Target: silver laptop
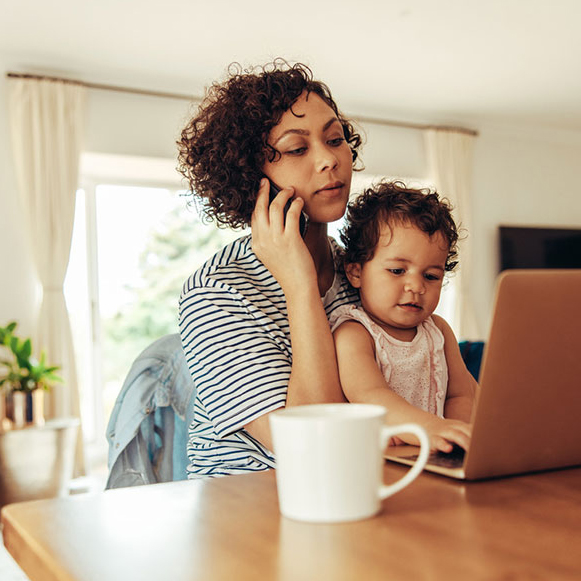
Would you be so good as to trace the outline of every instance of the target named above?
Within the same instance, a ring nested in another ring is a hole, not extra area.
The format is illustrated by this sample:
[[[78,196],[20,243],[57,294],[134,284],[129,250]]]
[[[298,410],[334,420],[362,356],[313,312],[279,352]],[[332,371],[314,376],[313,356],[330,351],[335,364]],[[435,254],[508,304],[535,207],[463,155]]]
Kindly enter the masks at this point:
[[[472,419],[473,429],[470,447],[466,452],[456,455],[432,454],[425,469],[458,479],[475,480],[581,465],[581,270],[506,270],[498,277],[493,318],[489,338],[485,346],[475,406]],[[407,447],[389,447],[387,459],[411,465],[414,457]]]

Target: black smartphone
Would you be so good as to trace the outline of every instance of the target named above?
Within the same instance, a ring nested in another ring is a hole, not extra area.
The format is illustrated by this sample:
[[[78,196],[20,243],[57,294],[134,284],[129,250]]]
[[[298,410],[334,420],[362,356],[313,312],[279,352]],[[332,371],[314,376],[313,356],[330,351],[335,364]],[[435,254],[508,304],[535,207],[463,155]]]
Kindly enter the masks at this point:
[[[308,227],[308,217],[303,210],[301,213],[299,220],[299,230],[302,237],[304,238]],[[271,203],[280,191],[281,189],[269,179],[270,188],[269,195],[269,203]],[[286,202],[284,209],[284,213],[285,219],[289,208],[293,200],[293,197]]]

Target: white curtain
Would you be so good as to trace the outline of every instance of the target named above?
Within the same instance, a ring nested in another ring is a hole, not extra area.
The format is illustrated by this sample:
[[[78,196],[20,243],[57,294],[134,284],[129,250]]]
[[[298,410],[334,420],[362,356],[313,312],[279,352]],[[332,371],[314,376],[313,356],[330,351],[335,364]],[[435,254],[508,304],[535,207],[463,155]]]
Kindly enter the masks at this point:
[[[27,78],[10,78],[9,83],[9,103],[13,153],[17,182],[29,223],[32,254],[43,292],[33,346],[46,351],[49,363],[62,366],[59,373],[65,382],[54,387],[47,398],[46,409],[47,417],[80,417],[79,397],[72,337],[63,289],[69,258],[73,226],[81,144],[85,114],[85,88],[75,83],[47,79]],[[79,430],[75,470],[75,476],[85,472],[81,430]]]
[[[440,194],[450,200],[454,208],[454,217],[456,222],[463,230],[459,247],[459,263],[458,270],[454,276],[456,285],[455,324],[460,339],[482,339],[482,334],[474,308],[470,286],[471,272],[475,265],[471,250],[470,237],[472,222],[471,209],[471,193],[473,148],[475,136],[466,132],[451,129],[429,128],[424,133],[430,176]]]

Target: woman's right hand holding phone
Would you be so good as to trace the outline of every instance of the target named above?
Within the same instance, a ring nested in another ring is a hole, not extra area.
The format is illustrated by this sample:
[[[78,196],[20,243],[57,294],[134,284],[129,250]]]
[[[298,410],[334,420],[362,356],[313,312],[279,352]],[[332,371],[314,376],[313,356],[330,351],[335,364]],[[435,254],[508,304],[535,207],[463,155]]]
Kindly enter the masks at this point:
[[[304,285],[306,280],[316,281],[316,270],[310,253],[299,231],[299,221],[304,202],[301,198],[295,198],[292,202],[285,218],[284,208],[288,201],[292,199],[294,194],[292,188],[285,188],[281,190],[273,201],[269,203],[270,182],[266,177],[261,180],[255,208],[251,218],[252,238],[252,247],[257,256],[279,283],[285,292],[292,290],[293,286],[300,284]]]

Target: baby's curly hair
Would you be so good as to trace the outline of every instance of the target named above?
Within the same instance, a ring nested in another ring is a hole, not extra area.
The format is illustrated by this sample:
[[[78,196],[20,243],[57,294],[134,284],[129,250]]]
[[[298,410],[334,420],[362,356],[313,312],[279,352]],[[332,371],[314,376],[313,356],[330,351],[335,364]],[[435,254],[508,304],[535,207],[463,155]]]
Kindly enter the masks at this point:
[[[457,265],[457,244],[459,237],[458,230],[451,214],[452,207],[448,201],[429,189],[409,189],[402,181],[383,181],[367,189],[348,206],[346,224],[340,235],[344,247],[343,260],[344,264],[357,263],[362,264],[372,259],[380,236],[381,225],[387,223],[390,227],[396,224],[411,224],[431,236],[439,231],[448,242],[449,248],[445,266],[446,273],[452,271]]]
[[[357,159],[361,138],[352,125],[339,111],[328,87],[322,82],[313,80],[312,70],[300,63],[292,65],[279,58],[269,64],[245,71],[235,62],[228,67],[229,78],[223,83],[214,83],[209,89],[197,113],[183,130],[179,142],[178,170],[186,179],[192,194],[202,202],[202,209],[207,217],[235,229],[249,225],[262,175],[262,169],[267,160],[272,161],[281,155],[266,142],[271,131],[304,91],[317,94],[334,111],[343,127],[345,138],[351,149],[354,164]]]

